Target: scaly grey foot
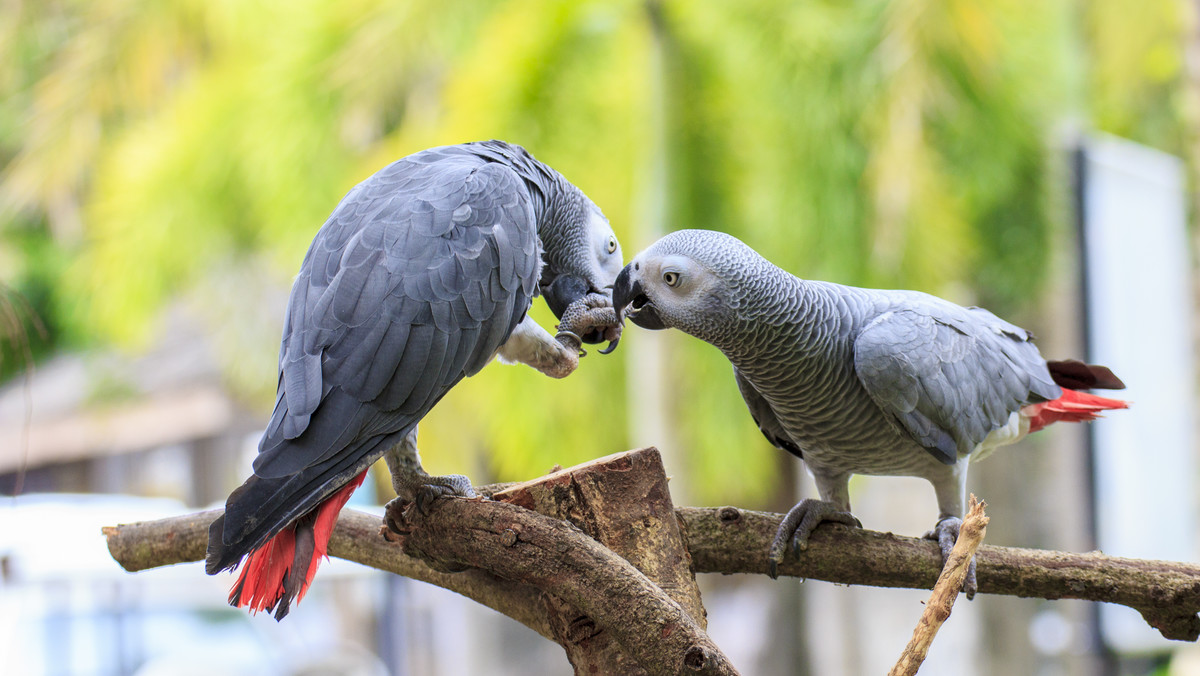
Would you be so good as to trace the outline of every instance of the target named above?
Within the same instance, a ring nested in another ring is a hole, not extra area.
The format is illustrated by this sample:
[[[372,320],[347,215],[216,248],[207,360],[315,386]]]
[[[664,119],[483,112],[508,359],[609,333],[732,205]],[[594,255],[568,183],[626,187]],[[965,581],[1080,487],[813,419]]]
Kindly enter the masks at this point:
[[[607,354],[613,351],[620,339],[622,328],[616,317],[610,298],[601,294],[592,293],[570,304],[564,312],[557,327],[556,338],[566,347],[579,351],[581,355],[586,353],[582,348],[583,342],[598,343],[607,340],[610,344],[600,353]]]
[[[769,551],[769,573],[772,578],[777,578],[779,564],[781,564],[790,543],[796,556],[807,547],[809,538],[818,525],[823,522],[839,523],[854,528],[861,528],[860,521],[849,512],[841,510],[834,503],[815,499],[805,499],[793,507],[784,518],[778,529]]]
[[[948,562],[952,550],[957,540],[962,523],[961,519],[957,517],[947,517],[938,521],[933,530],[925,534],[925,538],[937,541],[941,553],[943,566]],[[977,592],[976,561],[973,556],[968,566],[968,570],[963,584],[962,591],[970,601]]]
[[[438,497],[453,496],[472,498],[477,497],[469,479],[465,476],[459,475],[432,476],[421,473],[410,480],[401,482],[393,475],[393,486],[397,493],[399,500],[415,503],[416,507],[424,514],[428,514],[429,508]]]
[[[402,526],[404,510],[410,505],[415,505],[422,515],[427,515],[433,502],[440,497],[453,496],[472,498],[477,497],[468,478],[461,475],[429,476],[422,472],[401,478],[393,474],[393,486],[399,496],[385,505],[385,522],[388,529],[399,534],[404,534],[407,530]]]

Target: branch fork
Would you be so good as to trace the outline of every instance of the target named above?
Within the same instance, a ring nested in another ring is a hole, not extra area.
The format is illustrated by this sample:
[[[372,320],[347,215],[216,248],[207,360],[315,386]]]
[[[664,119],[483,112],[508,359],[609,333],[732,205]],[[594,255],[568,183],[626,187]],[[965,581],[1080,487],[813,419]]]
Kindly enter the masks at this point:
[[[736,508],[674,508],[657,450],[651,448],[614,455],[523,483],[499,488],[490,500],[454,498],[436,501],[427,514],[414,509],[397,514],[403,535],[384,536],[378,516],[343,509],[329,545],[330,555],[445,587],[513,617],[564,647],[578,674],[733,674],[737,672],[705,632],[705,613],[694,579],[695,572],[768,574],[767,550],[783,516]],[[967,525],[978,508],[980,540],[987,521],[978,502],[965,520],[956,547],[975,546],[979,592],[1051,599],[1069,598],[1117,603],[1133,607],[1168,639],[1196,641],[1200,633],[1200,565],[1119,558],[1096,552],[1082,554],[978,545]],[[926,609],[933,612],[962,585],[938,580],[944,569],[936,542],[865,530],[825,527],[816,529],[803,556],[784,560],[779,574],[845,584],[938,589]],[[203,559],[209,525],[220,509],[163,520],[105,528],[111,555],[128,571]],[[923,622],[913,640],[924,632],[931,642],[937,622]]]

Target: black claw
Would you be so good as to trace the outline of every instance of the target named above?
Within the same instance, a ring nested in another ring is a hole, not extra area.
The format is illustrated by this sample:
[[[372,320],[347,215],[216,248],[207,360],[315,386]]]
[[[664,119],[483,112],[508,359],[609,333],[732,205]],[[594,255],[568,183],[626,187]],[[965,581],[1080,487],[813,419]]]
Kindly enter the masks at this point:
[[[606,355],[612,353],[616,348],[620,340],[620,336],[608,342],[610,343],[603,349],[599,350],[599,354],[603,354]]]
[[[430,512],[430,508],[440,494],[434,486],[425,485],[421,487],[416,491],[415,502],[417,508],[422,516],[428,516]]]
[[[446,496],[456,496],[474,498],[476,494],[468,478],[462,475],[430,476],[421,473],[419,476],[403,477],[399,480],[393,477],[393,485],[396,489],[399,496],[414,504],[423,516],[427,516],[437,499]]]
[[[385,524],[388,529],[393,532],[402,535],[407,533],[407,530],[404,517],[404,512],[407,502],[400,498],[395,498],[387,503],[385,507]]]

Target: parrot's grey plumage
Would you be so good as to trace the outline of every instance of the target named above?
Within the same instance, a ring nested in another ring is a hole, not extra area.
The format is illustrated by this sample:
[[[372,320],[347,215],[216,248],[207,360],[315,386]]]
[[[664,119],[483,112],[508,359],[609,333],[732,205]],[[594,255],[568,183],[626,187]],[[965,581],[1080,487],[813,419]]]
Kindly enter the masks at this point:
[[[955,529],[965,501],[966,466],[970,459],[1023,436],[1037,420],[1035,413],[1065,393],[1032,342],[1031,334],[980,308],[965,308],[922,292],[867,289],[802,280],[773,265],[739,240],[722,233],[686,229],[666,236],[635,257],[617,279],[613,300],[619,317],[628,305],[628,317],[643,328],[678,328],[719,348],[734,365],[736,382],[755,421],[770,442],[803,458],[814,476],[825,505],[797,506],[786,525],[794,530],[803,521],[798,537],[802,545],[819,520],[837,520],[853,525],[846,482],[852,474],[920,476],[934,484],[940,510],[939,529]],[[1107,373],[1112,387],[1120,384],[1106,369],[1074,363],[1085,373]]]
[[[604,304],[623,260],[614,234],[598,208],[577,188],[518,146],[493,141],[429,149],[393,163],[350,190],[314,238],[295,282],[284,322],[276,405],[253,465],[254,475],[229,497],[225,514],[212,525],[206,566],[210,573],[229,568],[329,500],[387,452],[397,489],[418,498],[422,492],[471,494],[464,477],[429,477],[420,470],[415,448],[416,424],[459,380],[476,373],[496,356],[532,365],[557,378],[569,373],[577,362],[576,346],[564,346],[526,317],[533,299],[544,291],[557,316],[591,296],[591,307]],[[251,604],[284,614],[300,588],[281,594],[270,588]],[[571,328],[589,340],[614,339],[616,328],[593,323]],[[297,533],[296,565],[289,574],[295,588],[298,570],[310,577],[316,565],[301,560],[302,537]],[[244,588],[242,580],[230,600],[236,604],[256,595]]]

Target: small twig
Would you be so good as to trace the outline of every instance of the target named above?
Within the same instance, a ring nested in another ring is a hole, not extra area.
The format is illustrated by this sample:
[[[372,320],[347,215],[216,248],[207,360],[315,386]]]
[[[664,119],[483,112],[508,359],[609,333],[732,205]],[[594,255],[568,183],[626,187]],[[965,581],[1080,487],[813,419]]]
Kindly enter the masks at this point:
[[[985,503],[971,494],[966,518],[962,522],[957,540],[933,590],[910,641],[888,676],[912,676],[917,673],[927,654],[929,648],[942,624],[949,618],[954,603],[963,585],[970,563],[983,539],[989,519],[984,513]]]
[[[4,360],[4,342],[8,343],[13,352],[23,360],[23,387],[24,413],[20,438],[20,452],[15,481],[12,494],[14,498],[22,494],[28,466],[30,432],[32,428],[33,408],[32,386],[34,371],[34,358],[28,328],[32,327],[42,341],[46,341],[49,334],[43,321],[24,296],[0,283],[0,368]]]

